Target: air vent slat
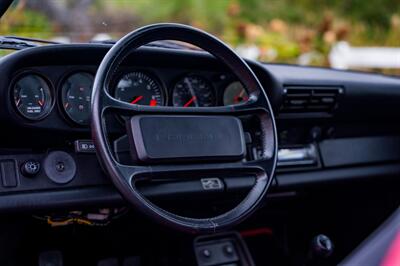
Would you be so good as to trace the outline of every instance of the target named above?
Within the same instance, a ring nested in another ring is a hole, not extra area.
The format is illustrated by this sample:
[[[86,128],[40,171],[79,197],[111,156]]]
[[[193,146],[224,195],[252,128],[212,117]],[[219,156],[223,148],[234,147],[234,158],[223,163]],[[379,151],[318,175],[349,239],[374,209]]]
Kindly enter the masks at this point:
[[[314,92],[313,95],[313,97],[333,97],[337,95],[337,93],[328,93],[318,92]]]
[[[281,113],[309,113],[318,112],[331,113],[337,106],[338,98],[341,93],[343,93],[343,88],[321,87],[313,87],[307,88],[302,86],[300,87],[286,87],[284,90],[284,99],[283,104],[281,108]]]

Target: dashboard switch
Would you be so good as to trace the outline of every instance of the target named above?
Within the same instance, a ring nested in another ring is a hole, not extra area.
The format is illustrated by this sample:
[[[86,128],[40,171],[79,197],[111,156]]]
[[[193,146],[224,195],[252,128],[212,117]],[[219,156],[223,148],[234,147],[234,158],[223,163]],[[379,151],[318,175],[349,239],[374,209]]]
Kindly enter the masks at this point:
[[[9,187],[7,188],[13,187],[17,187],[18,183],[18,175],[16,166],[16,162],[13,160],[4,160],[0,162],[0,168],[2,183],[3,187]]]
[[[25,162],[24,162],[21,167],[21,171],[23,175],[28,177],[32,177],[38,174],[40,170],[40,162],[33,160],[29,160]]]
[[[226,245],[223,249],[225,253],[227,256],[231,256],[235,255],[235,252],[232,246],[233,245],[228,244],[230,245]]]
[[[205,249],[202,251],[202,255],[206,258],[210,258],[211,256],[211,252],[207,249]]]
[[[78,153],[95,153],[96,151],[95,146],[93,142],[94,141],[88,140],[76,140],[74,144],[75,148],[75,152]]]

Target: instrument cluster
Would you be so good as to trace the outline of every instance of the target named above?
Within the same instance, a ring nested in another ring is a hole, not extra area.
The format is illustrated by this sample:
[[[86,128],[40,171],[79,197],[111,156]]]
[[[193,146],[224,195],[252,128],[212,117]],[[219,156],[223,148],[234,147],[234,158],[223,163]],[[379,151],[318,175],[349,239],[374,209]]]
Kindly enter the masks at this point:
[[[248,97],[246,90],[239,81],[222,74],[217,82],[208,76],[197,73],[186,73],[175,77],[173,82],[167,83],[154,73],[143,70],[128,70],[120,73],[111,85],[111,93],[116,99],[133,104],[155,106],[194,107],[208,107],[237,104],[247,101]],[[46,76],[35,72],[27,72],[17,76],[12,85],[11,91],[13,104],[18,114],[25,119],[32,121],[42,120],[50,114],[55,104],[59,106],[68,121],[80,126],[88,126],[90,119],[90,106],[94,74],[86,71],[76,71],[63,77],[60,81],[58,86],[53,86]]]
[[[166,86],[156,75],[145,71],[131,71],[123,74],[115,83],[114,96],[119,100],[134,104],[156,106],[193,107],[211,107],[215,106],[239,104],[248,100],[248,95],[246,90],[239,81],[229,78],[224,75],[220,75],[220,81],[216,82],[204,75],[196,73],[189,73],[179,76],[170,86]]]

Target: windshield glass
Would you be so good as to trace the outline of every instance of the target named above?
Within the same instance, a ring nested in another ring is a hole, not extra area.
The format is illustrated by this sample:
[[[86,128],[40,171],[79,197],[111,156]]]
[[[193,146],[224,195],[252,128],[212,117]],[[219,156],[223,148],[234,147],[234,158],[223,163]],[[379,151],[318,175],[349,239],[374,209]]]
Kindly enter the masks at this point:
[[[400,74],[400,6],[397,0],[335,0],[331,1],[309,0],[272,0],[266,1],[252,0],[41,0],[16,0],[0,21],[0,34],[40,38],[67,43],[97,41],[119,38],[128,32],[147,24],[159,22],[178,22],[192,25],[216,35],[234,48],[244,57],[270,62],[323,66],[345,69],[373,70],[391,74]]]

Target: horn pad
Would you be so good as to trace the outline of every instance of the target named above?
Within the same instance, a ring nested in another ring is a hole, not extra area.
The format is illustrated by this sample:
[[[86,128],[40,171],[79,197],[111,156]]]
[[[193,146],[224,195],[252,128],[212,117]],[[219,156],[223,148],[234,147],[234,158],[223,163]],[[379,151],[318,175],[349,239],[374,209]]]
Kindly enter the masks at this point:
[[[127,125],[128,129],[128,136],[131,146],[131,153],[134,160],[146,163],[157,163],[213,160],[218,161],[235,161],[243,159],[246,154],[246,149],[242,125],[240,119],[230,116],[182,116],[142,115],[132,117]]]

